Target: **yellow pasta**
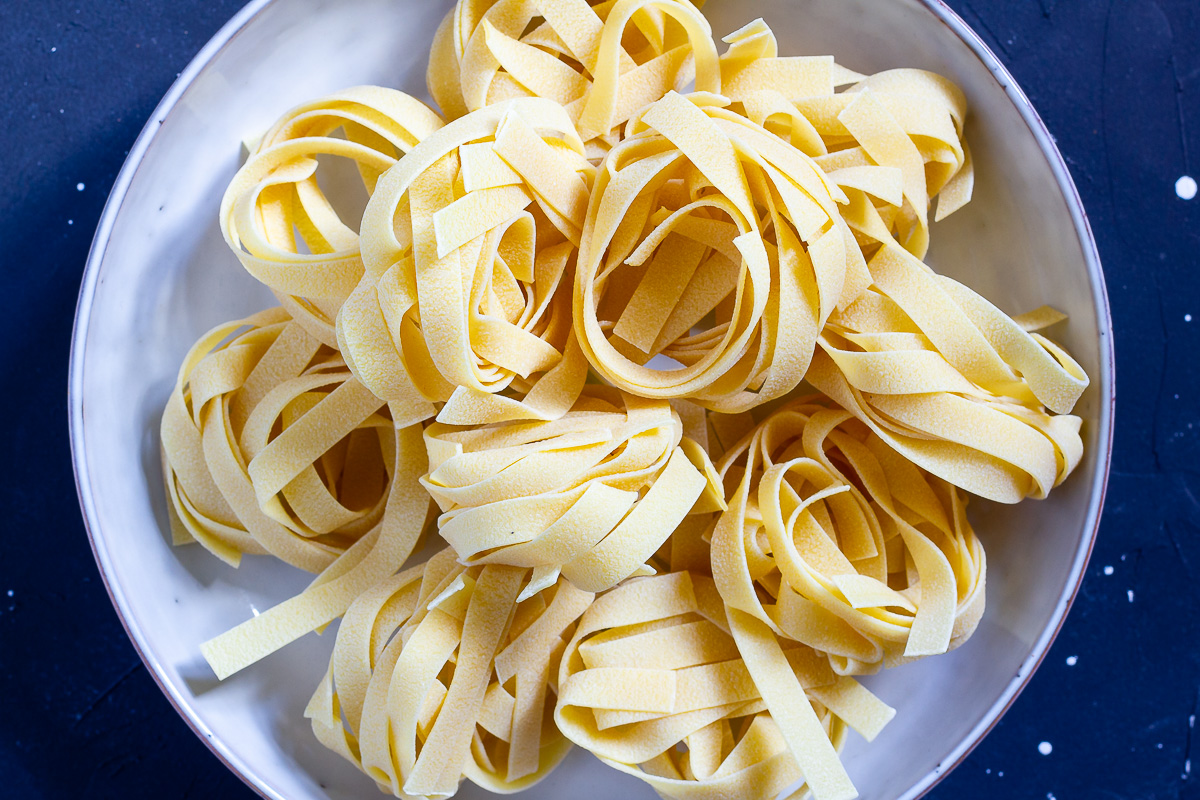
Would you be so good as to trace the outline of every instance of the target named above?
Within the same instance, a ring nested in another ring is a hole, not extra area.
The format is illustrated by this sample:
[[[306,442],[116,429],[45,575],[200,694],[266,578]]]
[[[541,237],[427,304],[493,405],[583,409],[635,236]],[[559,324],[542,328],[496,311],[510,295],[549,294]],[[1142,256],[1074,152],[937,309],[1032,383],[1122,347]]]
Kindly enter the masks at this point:
[[[1068,414],[1089,382],[1086,374],[1067,352],[1036,332],[1029,331],[970,289],[935,272],[893,243],[880,249],[869,264],[874,286],[847,309],[831,316],[807,376],[808,382],[868,424],[885,441],[912,462],[959,487],[994,501],[1014,503],[1027,496],[1042,498],[1067,477],[1083,457],[1079,417]]]
[[[445,797],[454,794],[463,778],[494,792],[508,793],[529,787],[550,773],[571,747],[550,721],[558,685],[558,662],[576,621],[594,597],[563,580],[518,600],[530,570],[494,565],[467,568],[455,563],[452,551],[444,550],[427,562],[377,584],[359,596],[343,618],[328,670],[305,711],[319,740],[373,778],[381,790],[403,798]]]
[[[586,379],[587,365],[571,336],[569,286],[594,169],[584,157],[582,144],[563,108],[549,100],[526,97],[490,106],[458,119],[428,137],[380,180],[363,216],[361,232],[365,273],[337,317],[337,339],[352,371],[376,394],[389,401],[398,425],[418,422],[435,415],[434,403],[445,403],[438,418],[450,424],[474,424],[497,419],[554,419],[568,410]]]
[[[569,413],[556,421],[499,423],[463,429],[434,422],[425,431],[430,470],[421,482],[442,509],[437,528],[465,564],[504,564],[534,569],[528,593],[553,584],[560,574],[580,588],[592,592],[607,590],[627,577],[647,571],[646,563],[688,514],[709,512],[723,507],[714,470],[702,448],[682,436],[682,422],[667,402],[641,399],[606,387],[589,386]]]
[[[402,91],[362,85],[298,106],[287,113],[265,134],[225,191],[219,215],[225,239],[251,275],[268,286],[293,317],[321,342],[337,349],[333,322],[339,307],[363,275],[358,245],[357,219],[344,220],[318,184],[317,171],[319,157],[341,157],[355,162],[367,193],[372,192],[379,177],[419,142],[442,125],[440,116]]]
[[[723,456],[720,465],[729,505],[712,534],[712,571],[724,601],[781,636],[827,653],[837,674],[860,674],[953,649],[971,636],[984,610],[985,554],[966,517],[966,498],[960,491],[912,465],[846,411],[799,400],[775,412]]]
[[[740,624],[730,621],[712,578],[684,571],[656,577],[636,578],[597,598],[581,620],[562,657],[555,721],[566,736],[612,766],[647,782],[662,796],[682,800],[728,798],[772,798],[803,777],[818,798],[854,798],[856,794],[837,758],[848,726],[873,739],[894,713],[851,678],[836,676],[822,654],[794,643],[778,653],[787,675],[800,689],[782,722],[768,710],[774,685],[761,677],[736,638]],[[802,787],[789,796],[804,794]]]
[[[221,679],[338,617],[360,592],[399,569],[414,550],[431,506],[417,482],[426,464],[419,426],[396,428],[383,403],[350,374],[339,354],[319,342],[279,307],[215,328],[198,341],[184,361],[161,424],[163,461],[174,539],[178,543],[194,540],[235,567],[243,553],[270,554],[298,568],[320,573],[307,590],[202,646],[203,653]]]
[[[278,307],[214,329],[201,338],[186,357],[163,417],[161,429],[162,452],[175,542],[197,541],[221,559],[237,567],[242,553],[269,554],[302,569],[318,573],[381,521],[396,469],[397,434],[380,401],[353,378],[337,353],[319,342]]]
[[[929,206],[938,197],[935,219],[942,220],[969,201],[975,177],[969,151],[962,137],[967,109],[962,91],[945,77],[924,70],[896,69],[865,77],[834,64],[831,57],[780,57],[774,34],[762,20],[757,20],[725,38],[731,47],[720,59],[724,92],[750,119],[766,127],[813,158],[846,195],[846,219],[869,256],[882,231],[918,257],[924,257],[929,243]],[[844,92],[835,93],[835,86],[850,84]]]
[[[619,127],[637,111],[673,89],[681,90],[694,80],[698,90],[720,92],[718,57],[707,20],[686,0],[459,0],[440,26],[433,43],[427,78],[431,95],[451,120],[512,97],[545,97],[563,106],[587,142],[589,157],[598,158],[621,137]]]
[[[831,312],[853,300],[867,283],[866,271],[847,258],[858,250],[837,209],[838,191],[810,158],[750,121],[721,107],[725,100],[700,94],[687,98],[671,92],[630,123],[636,133],[613,148],[598,176],[580,254],[574,297],[575,331],[592,366],[621,389],[648,397],[689,398],[713,410],[733,414],[788,393],[803,379],[818,335]],[[676,362],[660,368],[646,362],[660,354]],[[701,333],[691,331],[708,320]]]

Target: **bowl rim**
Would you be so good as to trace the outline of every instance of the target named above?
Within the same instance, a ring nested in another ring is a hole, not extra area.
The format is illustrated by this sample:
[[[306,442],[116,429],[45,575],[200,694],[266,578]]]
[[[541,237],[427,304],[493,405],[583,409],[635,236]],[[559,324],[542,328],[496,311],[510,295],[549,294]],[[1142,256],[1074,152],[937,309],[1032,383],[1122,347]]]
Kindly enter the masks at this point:
[[[92,308],[103,263],[117,216],[147,151],[164,122],[202,71],[275,0],[251,0],[215,33],[178,76],[154,110],[130,150],[108,196],[85,263],[72,332],[68,378],[69,437],[76,488],[89,541],[107,593],[132,644],[154,680],[177,713],[215,756],[251,789],[269,800],[288,800],[202,722],[185,688],[169,681],[130,608],[123,588],[110,579],[110,558],[98,519],[83,438],[84,354]],[[1066,583],[1048,623],[1013,677],[977,724],[922,780],[907,789],[897,800],[916,800],[926,794],[969,755],[1011,707],[1049,651],[1079,591],[1099,529],[1112,459],[1115,404],[1115,361],[1111,311],[1098,249],[1081,197],[1052,135],[1010,72],[977,33],[942,0],[914,0],[950,30],[973,52],[1006,94],[1036,140],[1066,202],[1085,261],[1098,322],[1100,372],[1097,386],[1100,396],[1097,425],[1098,467],[1091,484],[1085,523],[1087,532],[1076,551]]]

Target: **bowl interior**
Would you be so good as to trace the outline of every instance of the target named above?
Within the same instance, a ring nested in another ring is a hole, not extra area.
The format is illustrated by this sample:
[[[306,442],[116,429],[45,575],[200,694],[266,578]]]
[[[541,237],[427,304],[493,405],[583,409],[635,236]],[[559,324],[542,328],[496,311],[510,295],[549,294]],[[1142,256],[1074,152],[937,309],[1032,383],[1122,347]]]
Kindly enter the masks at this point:
[[[170,547],[158,452],[158,422],[179,363],[193,340],[210,327],[273,304],[273,297],[243,271],[222,240],[216,219],[221,194],[238,166],[241,140],[259,135],[281,112],[302,101],[358,83],[391,85],[425,98],[424,75],[429,42],[450,0],[278,0],[253,4],[248,20],[199,70],[173,106],[159,111],[141,161],[127,165],[100,230],[81,298],[72,372],[72,422],[81,496],[100,565],[132,636],[172,701],[227,762],[267,795],[294,799],[377,797],[370,781],[316,743],[301,712],[325,667],[334,636],[309,636],[220,685],[199,655],[198,644],[303,588],[307,576],[263,558],[247,558],[240,570],[230,570],[196,547]],[[831,54],[860,73],[901,66],[928,68],[955,79],[970,99],[968,138],[978,170],[974,203],[934,228],[931,261],[937,269],[966,282],[1011,314],[1050,303],[1069,313],[1071,321],[1051,334],[1070,349],[1094,380],[1078,406],[1088,453],[1074,476],[1048,500],[1006,508],[975,500],[970,513],[988,551],[988,610],[975,637],[957,652],[870,678],[867,684],[900,713],[872,747],[852,736],[844,760],[863,797],[915,797],[958,760],[988,728],[1040,660],[1074,592],[1094,534],[1107,462],[1110,390],[1107,317],[1093,252],[1078,236],[1081,217],[1058,183],[1056,168],[1006,90],[1007,74],[994,74],[947,23],[918,0],[758,0],[753,3],[712,0],[704,7],[718,37],[761,15],[775,29],[784,55]],[[567,765],[526,795],[531,798],[655,797],[648,787],[576,752]],[[462,797],[485,797],[486,792],[464,783]]]

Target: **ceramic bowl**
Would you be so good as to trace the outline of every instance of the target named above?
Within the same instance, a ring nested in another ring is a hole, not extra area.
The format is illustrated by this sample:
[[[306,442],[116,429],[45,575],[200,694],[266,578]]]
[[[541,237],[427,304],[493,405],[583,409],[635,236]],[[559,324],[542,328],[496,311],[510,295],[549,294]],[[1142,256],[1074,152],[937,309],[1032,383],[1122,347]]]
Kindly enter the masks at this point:
[[[222,684],[217,682],[198,652],[200,643],[302,589],[309,577],[265,558],[250,558],[234,571],[196,547],[170,547],[158,451],[159,417],[180,361],[193,340],[210,327],[273,304],[272,296],[245,273],[223,243],[216,216],[221,194],[239,164],[241,140],[261,133],[281,112],[304,100],[352,85],[378,82],[423,96],[428,44],[449,0],[254,0],[206,45],[163,99],[132,151],[112,190],[87,264],[78,306],[70,376],[70,421],[79,495],[96,559],[127,631],[161,688],[185,720],[225,764],[265,797],[293,800],[379,797],[373,783],[316,741],[301,713],[325,666],[334,637],[311,635]],[[1093,378],[1080,403],[1086,454],[1076,473],[1046,501],[1003,507],[976,501],[971,510],[989,559],[987,614],[973,640],[956,652],[869,678],[868,685],[899,711],[895,720],[871,746],[851,736],[844,761],[863,798],[917,798],[962,759],[1006,710],[1045,654],[1078,588],[1098,524],[1110,454],[1113,377],[1110,319],[1100,266],[1079,198],[1052,139],[1013,79],[971,30],[937,0],[710,0],[705,9],[719,37],[760,15],[776,30],[783,54],[830,54],[860,73],[907,65],[933,70],[955,79],[971,102],[967,132],[978,174],[974,202],[934,228],[931,261],[936,268],[971,285],[1011,314],[1050,302],[1071,315],[1059,337]],[[525,796],[532,799],[654,798],[651,788],[576,751],[556,773]],[[486,792],[464,783],[460,797],[481,798]]]

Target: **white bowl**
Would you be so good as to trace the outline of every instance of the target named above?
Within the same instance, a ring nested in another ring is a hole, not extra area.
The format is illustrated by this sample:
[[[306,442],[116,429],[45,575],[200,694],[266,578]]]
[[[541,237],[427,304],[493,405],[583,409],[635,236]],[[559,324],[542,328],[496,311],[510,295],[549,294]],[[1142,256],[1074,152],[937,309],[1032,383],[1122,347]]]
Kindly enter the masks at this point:
[[[254,0],[208,43],[167,94],[129,155],[100,222],[81,288],[70,371],[70,424],[79,495],[95,554],[115,605],[140,655],[182,717],[227,765],[264,796],[283,799],[378,797],[372,782],[317,743],[300,713],[325,667],[333,636],[309,636],[220,685],[199,656],[198,644],[303,588],[308,577],[264,558],[251,558],[235,572],[197,548],[170,547],[158,455],[158,420],[179,363],[193,339],[212,326],[272,304],[272,297],[242,270],[223,242],[217,223],[218,200],[237,166],[241,139],[262,132],[277,115],[303,100],[351,85],[380,82],[423,96],[428,43],[450,0]],[[711,0],[705,8],[719,37],[760,15],[777,31],[784,54],[828,54],[861,73],[905,65],[930,69],[952,77],[965,91],[972,109],[967,131],[979,174],[973,204],[934,228],[931,262],[1015,314],[1048,302],[1071,314],[1060,338],[1093,378],[1076,411],[1083,417],[1086,455],[1075,474],[1046,501],[1004,508],[977,500],[971,512],[989,555],[988,610],[974,639],[957,651],[872,678],[869,686],[899,711],[896,719],[871,747],[853,738],[845,753],[847,768],[865,798],[917,798],[966,755],[1011,704],[1056,635],[1080,582],[1099,520],[1110,454],[1113,372],[1111,325],[1101,269],[1078,195],[1050,136],[1008,72],[959,18],[937,0]],[[650,788],[578,752],[551,777],[526,795],[531,798],[654,798]],[[487,793],[465,783],[460,796],[477,799]]]

